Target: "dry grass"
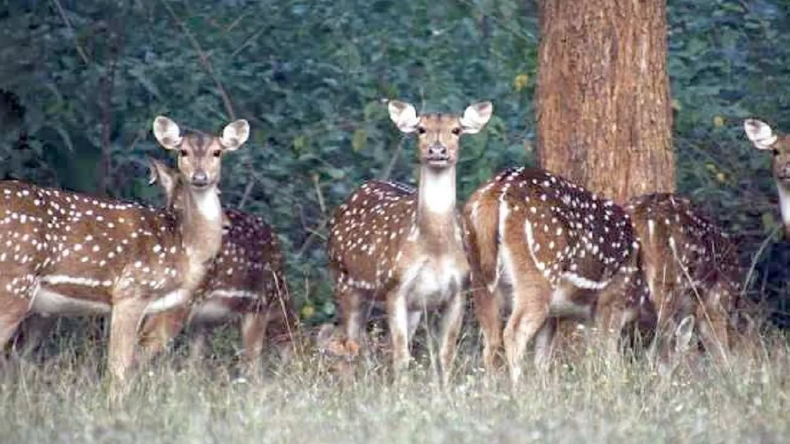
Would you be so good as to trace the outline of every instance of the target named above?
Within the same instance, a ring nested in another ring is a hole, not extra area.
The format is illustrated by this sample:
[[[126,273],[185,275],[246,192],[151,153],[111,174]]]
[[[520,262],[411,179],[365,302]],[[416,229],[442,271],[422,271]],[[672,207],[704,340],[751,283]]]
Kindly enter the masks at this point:
[[[718,368],[706,361],[680,366],[672,381],[657,378],[646,363],[604,359],[593,352],[585,353],[573,366],[557,365],[544,377],[529,373],[524,385],[516,392],[511,392],[505,378],[487,379],[476,367],[480,361],[476,353],[463,354],[453,387],[445,392],[434,383],[432,372],[417,363],[407,382],[394,387],[377,357],[360,366],[355,383],[346,384],[326,372],[326,363],[314,354],[307,355],[286,366],[270,366],[257,382],[237,377],[231,363],[215,359],[192,365],[184,357],[174,353],[142,373],[122,406],[109,407],[97,346],[68,345],[62,353],[37,363],[6,363],[0,378],[0,440],[4,443],[57,442],[116,442],[120,443],[273,442],[515,442],[785,442],[790,433],[789,348],[785,339],[778,337],[764,343],[759,359],[734,358],[730,369]],[[464,344],[467,350],[477,350],[476,344]]]

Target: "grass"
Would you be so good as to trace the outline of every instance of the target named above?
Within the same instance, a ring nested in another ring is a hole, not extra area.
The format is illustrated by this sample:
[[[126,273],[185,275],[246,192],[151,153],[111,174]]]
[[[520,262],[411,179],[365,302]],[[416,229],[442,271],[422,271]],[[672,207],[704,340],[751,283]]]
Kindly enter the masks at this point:
[[[323,358],[310,352],[286,365],[268,365],[258,381],[239,378],[230,359],[207,359],[193,366],[178,350],[138,374],[135,385],[121,406],[108,406],[106,382],[99,364],[104,362],[102,343],[80,345],[70,341],[65,350],[40,362],[7,362],[0,375],[0,436],[2,443],[59,442],[167,443],[262,442],[512,442],[785,442],[790,433],[790,348],[784,338],[767,340],[758,360],[735,357],[727,370],[703,360],[681,365],[671,380],[658,378],[646,362],[631,363],[607,360],[589,350],[571,364],[557,364],[544,376],[528,372],[524,385],[512,393],[505,378],[487,378],[479,369],[478,344],[465,344],[453,386],[447,391],[440,390],[421,358],[404,383],[392,385],[380,357],[359,366],[354,382],[346,382],[329,373]]]

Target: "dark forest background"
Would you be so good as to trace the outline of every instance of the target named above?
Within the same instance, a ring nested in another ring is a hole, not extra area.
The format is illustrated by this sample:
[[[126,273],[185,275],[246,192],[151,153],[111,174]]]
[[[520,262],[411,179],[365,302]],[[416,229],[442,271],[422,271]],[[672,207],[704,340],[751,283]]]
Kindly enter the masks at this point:
[[[361,0],[219,1],[83,0],[11,1],[0,1],[0,177],[154,203],[160,202],[159,189],[147,185],[147,156],[168,157],[149,132],[154,115],[166,114],[184,127],[217,133],[232,118],[248,118],[254,131],[246,147],[224,159],[222,191],[225,205],[262,215],[278,231],[288,259],[289,280],[303,318],[311,323],[331,318],[334,309],[324,250],[326,223],[334,207],[364,180],[380,177],[415,183],[413,141],[403,139],[388,119],[383,99],[396,98],[413,102],[419,109],[460,112],[470,101],[492,99],[496,116],[481,135],[464,138],[459,173],[459,198],[463,201],[478,184],[506,165],[534,164],[534,93],[537,63],[537,9],[534,1],[488,0],[427,1]],[[776,229],[779,222],[776,192],[770,174],[770,155],[753,150],[740,127],[745,117],[758,117],[780,129],[790,126],[790,1],[669,0],[669,71],[672,87],[678,192],[690,197],[738,240],[749,295],[766,301],[777,324],[790,325],[788,294],[790,251]]]

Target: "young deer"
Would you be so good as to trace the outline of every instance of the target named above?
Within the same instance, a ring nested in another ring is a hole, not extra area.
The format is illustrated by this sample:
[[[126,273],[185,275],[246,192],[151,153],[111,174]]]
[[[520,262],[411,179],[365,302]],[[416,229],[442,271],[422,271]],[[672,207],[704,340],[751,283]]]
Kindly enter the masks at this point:
[[[636,321],[640,307],[647,297],[640,275],[638,260],[638,243],[627,214],[611,201],[597,197],[580,186],[544,170],[520,167],[506,170],[478,188],[466,203],[463,214],[465,237],[472,273],[472,288],[477,317],[484,335],[484,364],[489,373],[496,369],[496,355],[504,340],[505,353],[513,386],[519,382],[524,351],[528,343],[535,337],[535,363],[541,368],[547,364],[556,327],[556,318],[565,317],[596,319],[610,333],[611,347],[615,348],[619,334],[626,325]],[[503,334],[501,312],[504,304],[510,307],[510,314]]]
[[[717,226],[699,213],[687,199],[669,193],[656,193],[636,197],[630,201],[626,208],[641,243],[642,266],[653,306],[657,312],[656,340],[668,347],[672,334],[682,320],[690,316],[698,327],[699,336],[706,350],[724,362],[729,346],[730,318],[733,304],[739,293],[739,269],[737,248]]]
[[[153,132],[160,144],[168,150],[177,150],[179,170],[184,184],[175,191],[184,204],[178,211],[172,212],[141,205],[41,187],[14,181],[0,182],[0,268],[0,346],[4,346],[28,313],[62,316],[110,313],[111,317],[109,348],[109,366],[114,388],[123,387],[133,361],[138,329],[144,315],[164,311],[188,302],[203,279],[208,263],[219,252],[222,235],[222,212],[217,190],[222,154],[239,148],[248,139],[249,125],[242,119],[226,126],[221,137],[209,137],[198,134],[182,136],[178,126],[169,119],[161,116],[154,119]]]
[[[245,358],[251,369],[257,368],[266,341],[267,327],[276,327],[270,340],[276,340],[283,354],[291,343],[298,324],[285,280],[283,255],[278,241],[270,226],[259,217],[234,210],[225,210],[226,227],[221,250],[209,267],[202,284],[195,292],[198,303],[150,316],[143,325],[141,345],[148,359],[161,351],[187,322],[196,330],[191,344],[193,356],[199,356],[205,342],[205,329],[240,318]],[[175,192],[184,180],[176,172],[157,162],[153,162],[151,172],[151,183],[159,182],[165,192],[167,207],[179,211],[184,204],[180,195]]]
[[[790,136],[775,133],[769,125],[757,119],[746,119],[744,123],[744,130],[749,140],[753,143],[754,147],[760,150],[769,150],[773,153],[772,162],[772,174],[777,187],[779,198],[780,210],[784,228],[785,237],[790,239]]]
[[[463,247],[456,202],[456,164],[459,154],[459,139],[462,134],[475,134],[483,128],[492,115],[493,106],[489,101],[470,105],[461,116],[445,114],[426,114],[418,117],[413,105],[393,100],[389,104],[389,116],[403,133],[418,133],[417,149],[421,167],[418,190],[397,183],[374,181],[366,182],[337,209],[330,223],[328,254],[335,283],[335,297],[339,304],[343,327],[348,341],[358,343],[363,322],[361,308],[362,302],[385,301],[393,350],[393,363],[396,374],[401,374],[410,360],[410,343],[423,311],[441,311],[440,351],[439,356],[443,381],[448,382],[462,319],[464,304],[463,291],[466,285],[469,268]]]

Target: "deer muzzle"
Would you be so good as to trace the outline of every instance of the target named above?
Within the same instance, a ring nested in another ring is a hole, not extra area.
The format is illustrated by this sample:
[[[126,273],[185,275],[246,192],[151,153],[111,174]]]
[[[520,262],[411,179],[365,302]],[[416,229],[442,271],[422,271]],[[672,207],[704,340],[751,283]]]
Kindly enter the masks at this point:
[[[196,187],[201,188],[205,187],[209,185],[209,180],[208,176],[205,171],[196,171],[192,176],[191,180],[191,184]]]
[[[782,166],[775,171],[776,179],[779,181],[786,182],[790,182],[790,163],[787,164]]]
[[[440,143],[436,142],[429,145],[428,150],[428,154],[426,159],[429,164],[433,166],[445,166],[450,161],[449,157],[447,147]]]

